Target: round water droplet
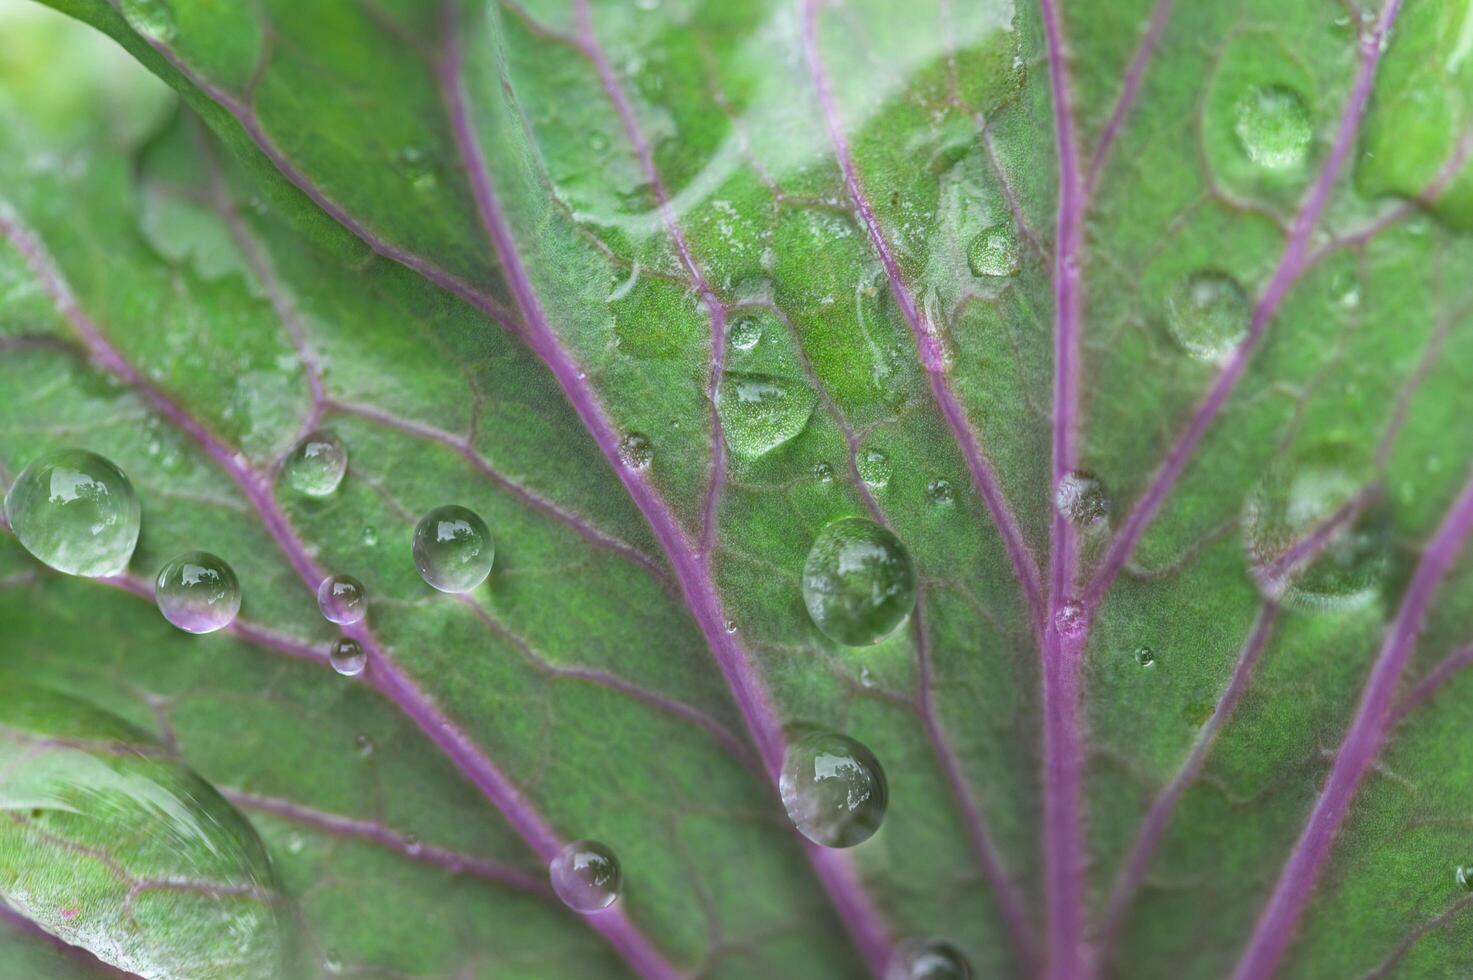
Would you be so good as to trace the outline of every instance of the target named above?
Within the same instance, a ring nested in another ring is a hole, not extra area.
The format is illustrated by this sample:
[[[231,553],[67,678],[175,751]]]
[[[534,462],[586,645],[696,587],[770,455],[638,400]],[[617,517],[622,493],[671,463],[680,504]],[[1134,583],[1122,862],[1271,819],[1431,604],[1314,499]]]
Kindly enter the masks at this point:
[[[1303,101],[1294,90],[1281,86],[1267,86],[1254,89],[1241,97],[1235,107],[1234,133],[1248,158],[1261,167],[1272,170],[1283,170],[1298,166],[1306,157],[1312,138],[1310,117]]]
[[[63,573],[93,577],[114,575],[124,570],[134,550],[140,530],[139,501],[127,476],[111,462],[93,453],[81,450],[58,450],[40,456],[23,469],[5,497],[5,513],[13,531],[26,550],[47,565]]]
[[[335,574],[326,578],[320,583],[317,594],[318,604],[323,616],[331,622],[341,625],[350,625],[363,620],[367,610],[366,592],[361,582],[352,576]]]
[[[888,805],[888,789],[883,769],[869,749],[854,739],[835,733],[821,732],[808,735],[791,744],[784,758],[779,785],[781,798],[790,820],[806,838],[824,847],[839,848],[854,846],[870,838],[880,826]]]
[[[377,529],[371,526],[365,526],[361,534],[361,540],[364,545],[368,547],[373,547],[377,545],[379,541],[379,535]]]
[[[298,492],[311,497],[327,497],[338,488],[346,471],[348,461],[346,449],[335,434],[325,431],[316,431],[303,438],[289,454],[283,464],[283,475],[288,485]]]
[[[775,449],[798,435],[807,424],[817,400],[816,394],[807,384],[765,375],[728,373],[721,378],[716,397],[716,405],[724,437],[733,454],[744,459],[755,459]]]
[[[425,516],[416,527],[413,540],[413,552],[416,565],[425,582],[439,591],[450,593],[464,593],[473,590],[485,580],[491,571],[495,555],[494,541],[488,528],[478,515],[463,506],[450,505],[437,508]]]
[[[875,644],[897,629],[914,608],[916,597],[916,573],[907,549],[893,533],[873,521],[855,517],[836,520],[820,531],[804,563],[802,585],[803,597],[813,623],[829,638],[851,647]]]
[[[1011,226],[1005,223],[1000,223],[986,229],[973,238],[968,247],[967,255],[969,267],[975,276],[998,278],[1011,277],[1019,272],[1021,259],[1018,242]]]
[[[971,980],[973,974],[969,961],[954,945],[943,940],[931,938],[911,938],[903,941],[897,945],[885,973],[885,980]]]
[[[954,499],[954,490],[950,481],[942,478],[931,480],[927,487],[927,497],[933,504],[950,504]]]
[[[1359,608],[1375,600],[1391,567],[1391,538],[1387,516],[1382,509],[1365,504],[1366,485],[1348,466],[1349,451],[1335,443],[1315,448],[1270,467],[1246,500],[1242,521],[1246,556],[1253,578],[1267,597],[1294,609],[1330,611]]]
[[[1456,884],[1467,891],[1473,891],[1473,865],[1464,864],[1456,867],[1454,876]]]
[[[812,466],[812,474],[817,481],[825,484],[832,483],[834,479],[834,472],[832,467],[829,463],[820,461]]]
[[[332,645],[329,652],[329,661],[334,670],[341,675],[350,677],[359,675],[364,670],[367,660],[366,653],[357,641],[349,637],[339,637]]]
[[[1246,335],[1250,317],[1248,300],[1241,286],[1230,276],[1216,270],[1203,270],[1192,274],[1178,284],[1168,299],[1168,323],[1174,337],[1186,352],[1199,359],[1216,363],[1224,360]]]
[[[1068,521],[1078,527],[1087,528],[1102,526],[1107,520],[1111,509],[1111,501],[1102,481],[1087,471],[1078,470],[1068,472],[1060,480],[1055,491],[1055,505],[1059,513]]]
[[[1085,610],[1079,602],[1069,601],[1063,604],[1056,610],[1054,620],[1055,626],[1060,635],[1068,639],[1076,639],[1082,635],[1087,624]]]
[[[157,606],[168,621],[184,631],[199,634],[213,632],[228,626],[236,617],[241,603],[241,593],[235,573],[224,560],[208,552],[196,551],[178,556],[165,564],[156,577],[155,596]]]
[[[729,334],[729,341],[733,348],[744,351],[750,350],[757,346],[762,336],[761,324],[756,318],[745,317],[735,321],[732,325]]]
[[[652,463],[654,452],[653,445],[647,436],[639,433],[628,433],[620,441],[618,447],[619,458],[624,466],[630,469],[639,470],[647,469]]]
[[[890,481],[892,468],[889,456],[882,451],[875,449],[868,449],[857,455],[856,464],[861,479],[870,487],[877,489],[886,487]]]
[[[166,0],[121,0],[120,9],[125,20],[134,31],[143,36],[156,41],[166,43],[172,41],[177,31],[175,16],[171,6]]]
[[[1156,661],[1156,657],[1154,651],[1148,646],[1143,645],[1136,648],[1134,655],[1137,663],[1143,667],[1150,667],[1154,665]]]
[[[613,852],[604,844],[589,840],[580,840],[568,843],[550,863],[549,872],[551,883],[558,897],[573,910],[585,914],[596,913],[610,906],[618,897],[622,879],[621,867]]]

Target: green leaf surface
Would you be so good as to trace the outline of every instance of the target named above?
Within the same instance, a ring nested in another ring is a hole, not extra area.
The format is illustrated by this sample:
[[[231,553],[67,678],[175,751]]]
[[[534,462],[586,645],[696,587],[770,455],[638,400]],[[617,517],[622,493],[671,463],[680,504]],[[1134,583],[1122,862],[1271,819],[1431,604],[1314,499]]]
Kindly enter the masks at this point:
[[[1130,2],[894,0],[258,0],[55,0],[138,58],[127,65],[100,35],[27,6],[0,11],[0,472],[7,482],[47,449],[87,447],[128,472],[143,504],[143,533],[127,574],[103,581],[61,577],[0,535],[0,662],[22,706],[73,697],[123,721],[136,764],[162,767],[264,848],[282,966],[244,966],[238,975],[848,977],[884,971],[901,939],[939,936],[957,945],[979,977],[1461,977],[1473,968],[1465,715],[1473,482],[1470,192],[1473,188],[1473,10],[1465,0]],[[31,839],[23,815],[0,837],[0,895],[29,921],[120,966],[123,940],[157,952],[158,975],[182,977],[223,897],[129,919],[105,863]],[[824,526],[855,515],[886,525],[914,561],[918,600],[905,626],[870,646],[843,647],[816,629],[803,596],[804,562]],[[844,851],[808,845],[787,822],[775,788],[787,745],[816,728],[857,738],[884,766],[889,804],[878,834]],[[242,614],[228,632],[194,638],[170,627],[149,602],[153,574],[173,555],[197,548],[225,557],[243,584]],[[418,518],[444,503],[476,510],[497,541],[491,579],[465,597],[435,593],[417,575],[409,543]],[[552,896],[544,868],[564,842],[587,837],[618,854],[625,888],[609,911],[579,917]],[[334,675],[315,585],[329,571],[363,580],[369,618],[343,630],[369,654],[361,678]],[[324,500],[301,496],[279,466],[301,435],[322,427],[348,447],[347,478]],[[125,812],[104,812],[75,836],[141,876],[156,839]],[[0,935],[0,956],[93,969],[19,927]],[[21,709],[32,739],[76,739],[69,712]],[[100,778],[94,739],[83,752],[77,778]]]

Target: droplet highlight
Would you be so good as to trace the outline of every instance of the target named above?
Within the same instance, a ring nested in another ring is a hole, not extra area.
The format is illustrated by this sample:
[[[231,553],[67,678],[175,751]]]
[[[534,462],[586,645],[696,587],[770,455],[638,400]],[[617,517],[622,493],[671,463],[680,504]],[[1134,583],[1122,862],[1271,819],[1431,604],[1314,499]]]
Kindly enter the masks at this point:
[[[968,264],[974,276],[987,278],[1007,278],[1017,274],[1021,266],[1021,254],[1016,236],[1010,224],[1000,223],[988,228],[974,237],[968,247],[967,254]]]
[[[872,752],[860,742],[842,734],[824,732],[808,734],[792,744],[785,755],[779,782],[780,796],[790,820],[806,838],[824,847],[843,848],[854,846],[870,838],[880,826],[888,806],[888,789],[885,774]]]
[[[973,974],[970,963],[957,947],[941,939],[929,938],[911,938],[903,941],[897,945],[885,973],[885,980],[971,980]]]
[[[361,674],[365,668],[367,661],[367,656],[360,643],[349,637],[339,637],[332,645],[329,651],[329,662],[333,669],[340,675],[351,677]]]
[[[1305,161],[1312,139],[1312,131],[1309,113],[1301,97],[1293,90],[1283,86],[1264,86],[1244,94],[1237,102],[1234,111],[1234,133],[1240,146],[1251,161],[1264,169],[1280,171],[1296,167]]]
[[[552,886],[559,898],[570,908],[582,914],[593,914],[608,908],[618,897],[622,881],[622,873],[618,860],[610,848],[600,842],[589,840],[579,840],[567,844],[550,863],[549,875]]]
[[[759,374],[740,374],[727,372],[722,378],[717,393],[716,405],[726,443],[734,455],[748,460],[763,456],[797,436],[806,426],[816,404],[817,396],[807,384]]]
[[[1137,664],[1142,667],[1152,667],[1156,662],[1156,656],[1154,651],[1148,646],[1143,645],[1137,647],[1134,653],[1134,657]]]
[[[896,630],[907,619],[916,602],[916,573],[908,550],[893,533],[871,520],[854,517],[833,521],[820,532],[810,549],[803,568],[802,587],[804,601],[814,625],[829,638],[848,646],[867,646],[878,642]]]
[[[935,504],[950,504],[954,499],[954,490],[950,480],[939,478],[929,482],[926,493],[929,500]]]
[[[235,619],[241,604],[240,587],[234,571],[222,558],[204,551],[195,551],[183,554],[166,563],[157,575],[155,583],[155,600],[160,611],[171,624],[189,633],[200,634],[213,632],[226,627]]]
[[[320,611],[327,620],[337,625],[350,625],[362,621],[367,611],[366,592],[361,582],[352,576],[335,574],[327,577],[319,585],[317,596]]]
[[[1057,510],[1069,523],[1081,528],[1094,528],[1106,525],[1111,509],[1111,501],[1103,482],[1097,477],[1087,471],[1078,470],[1068,472],[1059,480],[1055,494],[1055,505]]]
[[[889,485],[892,472],[890,457],[882,450],[870,449],[859,453],[856,459],[856,467],[861,478],[865,484],[874,489],[881,489]]]
[[[72,575],[96,577],[116,575],[125,569],[135,548],[140,528],[140,506],[130,480],[116,465],[93,452],[72,449],[47,452],[23,468],[4,499],[6,518],[19,541],[32,555],[53,569]]]
[[[1175,339],[1187,353],[1198,359],[1214,363],[1222,363],[1246,335],[1250,318],[1248,298],[1237,281],[1224,273],[1214,270],[1203,270],[1192,274],[1178,284],[1168,299],[1168,324]]]
[[[488,527],[477,514],[463,506],[449,505],[433,509],[417,524],[413,539],[413,553],[416,566],[425,582],[439,591],[456,594],[469,592],[484,582],[492,569],[495,552],[494,542]]]
[[[304,437],[288,455],[283,465],[283,475],[286,482],[293,490],[310,497],[319,498],[331,495],[340,485],[347,469],[348,461],[347,450],[335,434],[325,431],[316,431]]]

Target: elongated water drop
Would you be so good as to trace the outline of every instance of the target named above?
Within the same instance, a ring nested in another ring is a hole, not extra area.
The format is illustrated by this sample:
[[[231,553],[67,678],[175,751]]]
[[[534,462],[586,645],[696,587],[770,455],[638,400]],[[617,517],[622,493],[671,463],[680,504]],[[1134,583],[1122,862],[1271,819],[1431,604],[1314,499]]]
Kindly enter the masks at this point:
[[[288,485],[298,492],[311,497],[325,497],[331,495],[342,482],[348,463],[347,450],[336,435],[327,431],[316,431],[303,438],[287,457],[283,465],[283,475]]]
[[[885,973],[885,980],[971,980],[973,975],[970,963],[958,948],[943,940],[931,938],[911,938],[903,941],[897,945]]]
[[[450,593],[464,593],[473,590],[486,579],[492,568],[495,552],[494,542],[490,531],[479,516],[465,507],[449,505],[434,509],[420,521],[414,532],[413,551],[416,566],[425,582],[439,591]]]
[[[366,593],[361,582],[352,576],[335,574],[327,577],[320,583],[317,594],[319,608],[323,616],[331,622],[341,625],[351,625],[363,619],[367,609]]]
[[[1215,363],[1223,361],[1246,335],[1250,314],[1247,298],[1241,286],[1230,276],[1215,270],[1203,270],[1194,273],[1179,283],[1168,300],[1168,322],[1174,337],[1186,352],[1196,358]]]
[[[834,521],[821,531],[810,550],[803,569],[802,588],[804,600],[813,623],[828,637],[848,646],[865,646],[879,642],[899,627],[914,608],[916,597],[916,573],[907,549],[893,533],[873,521],[854,517]]]
[[[1000,223],[984,230],[969,243],[967,255],[969,266],[973,274],[979,277],[1002,278],[1015,276],[1020,268],[1021,260],[1018,242],[1011,226],[1005,223]]]
[[[589,840],[579,840],[566,844],[550,864],[549,875],[554,891],[565,904],[577,912],[588,914],[599,912],[611,905],[618,897],[622,880],[622,872],[618,861],[612,850],[600,842]]]
[[[155,578],[155,597],[157,606],[168,621],[184,631],[197,634],[213,632],[228,626],[235,618],[241,605],[241,594],[237,578],[232,568],[222,559],[207,552],[195,551],[183,554],[166,563]]]
[[[837,733],[821,732],[810,734],[793,743],[785,754],[779,782],[780,795],[787,813],[796,828],[808,839],[824,847],[843,848],[856,845],[870,838],[880,826],[888,805],[888,790],[885,775],[878,761],[868,748],[854,739]]]
[[[817,396],[807,384],[765,375],[728,373],[722,377],[717,394],[717,408],[726,442],[736,456],[750,460],[764,455],[798,435],[807,424],[817,401]]]
[[[1087,528],[1100,526],[1107,520],[1111,509],[1111,502],[1103,482],[1087,471],[1075,470],[1067,473],[1061,478],[1056,488],[1055,505],[1060,514],[1071,523],[1078,527]]]
[[[1309,114],[1302,99],[1291,89],[1281,86],[1268,86],[1255,89],[1240,98],[1235,107],[1234,133],[1248,158],[1261,167],[1272,170],[1285,170],[1296,166],[1304,161],[1312,139],[1312,132]]]
[[[172,42],[177,30],[175,15],[167,0],[120,0],[120,10],[124,19],[133,30],[144,37],[163,43]]]
[[[129,479],[118,467],[97,454],[75,449],[50,452],[39,457],[23,469],[5,497],[5,512],[11,527],[25,549],[51,568],[69,574],[93,577],[114,575],[124,570],[134,550],[140,530],[140,506]]]
[[[365,669],[367,657],[360,643],[349,637],[339,637],[333,644],[329,652],[330,664],[337,673],[346,676],[357,676]]]

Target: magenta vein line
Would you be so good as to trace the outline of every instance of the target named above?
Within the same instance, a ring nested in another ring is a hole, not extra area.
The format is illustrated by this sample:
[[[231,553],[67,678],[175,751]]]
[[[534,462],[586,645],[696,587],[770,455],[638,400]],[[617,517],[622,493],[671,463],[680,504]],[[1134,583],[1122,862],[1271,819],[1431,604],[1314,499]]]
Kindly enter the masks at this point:
[[[1336,756],[1327,780],[1255,926],[1233,974],[1235,980],[1259,980],[1276,972],[1289,946],[1357,790],[1379,752],[1393,718],[1393,700],[1431,602],[1473,529],[1473,476],[1469,477],[1445,518],[1428,543],[1364,687],[1358,709]]]
[[[552,328],[524,264],[509,223],[494,192],[490,170],[478,143],[461,84],[462,63],[453,9],[446,7],[445,51],[437,70],[458,151],[468,172],[481,222],[502,261],[503,272],[524,319],[527,344],[540,356],[654,532],[670,562],[687,605],[701,631],[771,778],[776,782],[785,752],[785,739],[775,711],[745,648],[725,627],[726,618],[709,571],[672,512],[641,470],[624,464],[619,455],[617,431],[587,379]],[[884,969],[890,950],[889,929],[859,882],[857,874],[846,855],[804,844],[809,861],[862,954],[877,975]]]
[[[1144,36],[1129,65],[1116,103],[1102,130],[1093,154],[1085,184],[1086,193],[1093,193],[1098,184],[1100,176],[1123,126],[1135,104],[1150,59],[1157,49],[1170,18],[1174,0],[1157,0]]]
[[[1402,723],[1409,714],[1432,699],[1443,686],[1473,661],[1473,642],[1458,648],[1444,658],[1417,683],[1396,705],[1390,728],[1394,728]]]

